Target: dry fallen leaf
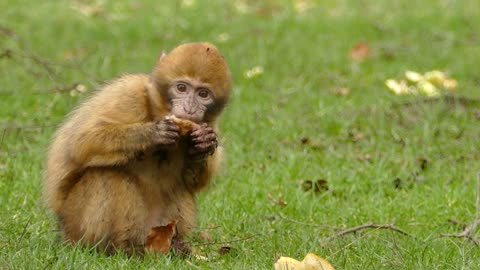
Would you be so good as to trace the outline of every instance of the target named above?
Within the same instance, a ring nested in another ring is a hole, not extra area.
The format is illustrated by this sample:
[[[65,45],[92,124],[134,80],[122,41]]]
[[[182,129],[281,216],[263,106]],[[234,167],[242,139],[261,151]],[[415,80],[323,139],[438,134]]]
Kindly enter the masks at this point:
[[[168,253],[172,244],[172,240],[176,230],[176,225],[177,221],[173,219],[170,223],[164,226],[153,227],[148,234],[147,239],[145,244],[145,248],[147,251],[151,251],[155,253],[159,252],[164,254]]]
[[[327,180],[323,179],[319,179],[315,181],[307,180],[301,180],[300,183],[302,187],[305,192],[312,190],[314,191],[314,193],[318,194],[325,191],[328,191],[329,189]]]
[[[303,145],[308,146],[313,149],[322,149],[325,147],[322,144],[312,140],[308,137],[303,137],[300,139],[300,143]]]
[[[335,268],[326,260],[312,253],[308,253],[305,257],[301,262],[289,257],[280,257],[275,264],[275,270],[335,270]]]
[[[301,143],[305,145],[311,144],[311,141],[309,137],[304,137],[302,138],[301,139]]]
[[[218,252],[220,255],[224,255],[228,253],[232,250],[232,247],[228,246],[222,246],[218,251]]]
[[[426,157],[422,156],[418,158],[417,157],[417,161],[422,171],[423,171],[427,169],[430,162],[430,160]]]
[[[268,195],[269,200],[270,200],[274,203],[280,206],[286,206],[289,204],[281,198],[281,194],[280,193],[279,198],[273,198],[273,196],[270,192]]]
[[[72,48],[74,49],[70,49],[63,52],[63,58],[66,60],[70,60],[83,57],[87,54],[87,50],[84,48]]]
[[[352,91],[348,88],[344,87],[338,87],[334,89],[333,88],[333,93],[339,96],[348,96],[351,92]]]
[[[350,58],[355,61],[360,61],[364,60],[369,57],[370,57],[371,53],[371,49],[368,44],[368,43],[361,41],[363,42],[358,42],[350,51]]]

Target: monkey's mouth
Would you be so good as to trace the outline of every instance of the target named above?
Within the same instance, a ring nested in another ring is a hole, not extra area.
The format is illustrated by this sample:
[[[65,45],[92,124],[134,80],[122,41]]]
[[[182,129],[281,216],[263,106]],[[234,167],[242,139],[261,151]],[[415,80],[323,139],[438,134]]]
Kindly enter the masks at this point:
[[[201,122],[202,119],[196,115],[194,115],[183,113],[173,113],[174,116],[181,119],[189,120],[193,122],[197,123]]]

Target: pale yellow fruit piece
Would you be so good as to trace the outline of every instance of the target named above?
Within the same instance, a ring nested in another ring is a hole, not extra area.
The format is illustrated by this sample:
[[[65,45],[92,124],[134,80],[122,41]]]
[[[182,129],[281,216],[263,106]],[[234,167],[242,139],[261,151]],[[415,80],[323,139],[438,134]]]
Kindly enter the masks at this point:
[[[426,72],[424,75],[425,80],[426,80],[436,85],[442,85],[443,83],[447,78],[446,74],[444,72],[436,70],[432,70],[434,71]]]
[[[424,80],[423,76],[419,73],[412,71],[406,71],[405,73],[405,77],[406,77],[408,81],[413,82],[417,82],[423,80]]]
[[[418,87],[422,93],[428,96],[436,96],[440,95],[440,93],[438,89],[432,83],[428,81],[421,81],[418,83]]]
[[[300,262],[292,258],[288,257],[280,257],[277,261],[274,266],[275,268],[275,270],[297,270],[300,268],[296,268],[297,265],[301,263]]]
[[[312,253],[310,253],[306,255],[306,256],[299,266],[304,265],[304,270],[335,270],[335,268],[326,260]],[[295,270],[299,270],[301,268],[295,268]]]
[[[455,89],[458,85],[458,82],[456,80],[452,79],[448,79],[443,82],[443,87],[446,89],[451,90]]]
[[[385,83],[388,89],[395,93],[395,94],[400,95],[412,94],[412,89],[410,89],[405,81],[398,82],[398,81],[392,79],[388,79]]]
[[[275,270],[335,270],[335,268],[326,260],[312,253],[308,253],[303,260],[300,262],[292,258],[286,257],[281,257],[275,264]]]

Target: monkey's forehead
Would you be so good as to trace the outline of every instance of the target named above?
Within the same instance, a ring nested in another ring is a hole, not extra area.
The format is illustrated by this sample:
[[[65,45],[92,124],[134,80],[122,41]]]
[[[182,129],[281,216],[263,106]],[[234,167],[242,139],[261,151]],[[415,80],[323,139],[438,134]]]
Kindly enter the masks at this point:
[[[185,51],[189,51],[198,52],[204,51],[206,53],[215,53],[219,54],[219,51],[216,46],[210,43],[206,42],[198,42],[194,43],[188,43],[182,44],[174,48],[170,53],[171,54],[176,52],[177,51],[182,51],[182,53],[185,53]]]
[[[210,84],[212,88],[222,92],[221,94],[229,94],[231,87],[231,75],[227,64],[224,58],[215,46],[209,43],[189,43],[178,46],[165,56],[159,60],[155,69],[154,75],[157,79],[170,81],[180,77],[185,77],[194,78],[204,83]]]

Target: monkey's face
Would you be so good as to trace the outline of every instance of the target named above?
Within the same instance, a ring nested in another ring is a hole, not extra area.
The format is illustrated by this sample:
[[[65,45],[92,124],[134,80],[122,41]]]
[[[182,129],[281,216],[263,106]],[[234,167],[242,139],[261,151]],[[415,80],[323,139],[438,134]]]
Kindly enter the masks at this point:
[[[168,94],[171,105],[171,113],[177,117],[190,120],[197,123],[205,120],[206,113],[215,103],[215,98],[214,93],[209,85],[190,78],[181,78],[173,81],[168,90]]]

